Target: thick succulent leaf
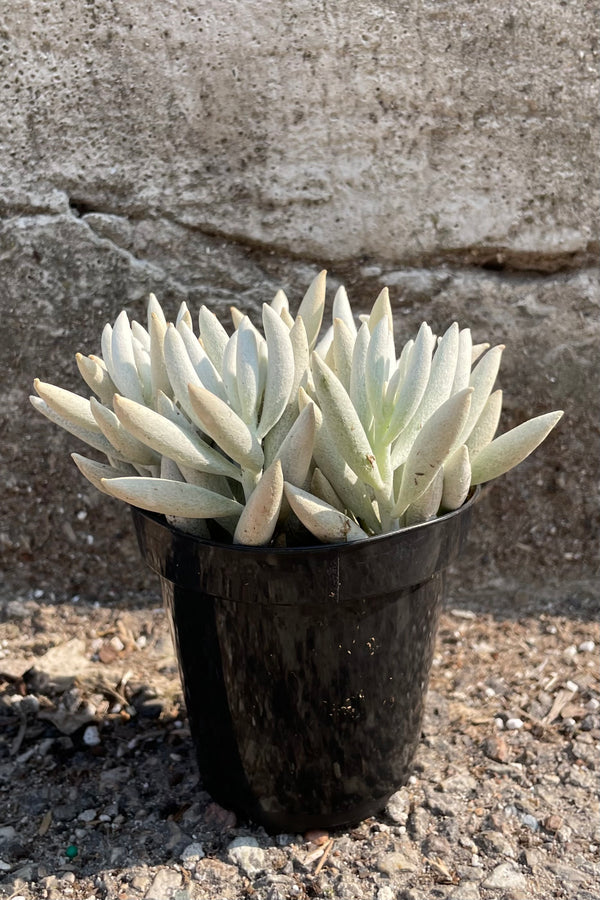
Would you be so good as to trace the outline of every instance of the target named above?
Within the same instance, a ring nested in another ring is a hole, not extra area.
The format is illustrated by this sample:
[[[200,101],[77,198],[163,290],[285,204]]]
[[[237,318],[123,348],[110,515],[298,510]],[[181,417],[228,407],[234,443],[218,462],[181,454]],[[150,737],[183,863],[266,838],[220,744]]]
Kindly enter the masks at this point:
[[[471,364],[472,365],[490,348],[490,344],[486,342],[472,345]]]
[[[285,293],[282,289],[278,289],[270,304],[271,307],[277,315],[280,315],[283,310],[289,311],[289,302],[287,297]]]
[[[316,429],[315,405],[311,402],[300,413],[280,447],[277,455],[281,462],[284,479],[299,487],[303,487],[307,478],[313,453]]]
[[[165,360],[164,343],[167,326],[163,316],[161,316],[155,311],[149,314],[150,350],[151,376],[153,395],[156,396],[160,390],[169,396],[173,394],[167,371]]]
[[[497,430],[501,414],[503,394],[501,390],[496,390],[489,397],[475,425],[471,431],[466,443],[471,459],[474,459],[483,448],[492,441]]]
[[[356,331],[351,332],[343,320],[339,318],[335,318],[333,326],[334,332],[334,336],[332,344],[334,368],[335,373],[347,391],[350,389],[350,383],[354,345],[356,337]]]
[[[197,419],[189,397],[188,386],[193,385],[199,388],[203,385],[188,355],[183,338],[173,324],[168,324],[164,339],[164,357],[169,381],[175,398],[189,417],[201,428],[201,424]]]
[[[444,479],[442,466],[440,467],[429,486],[407,509],[404,515],[404,525],[409,526],[416,525],[429,520],[435,517],[439,510],[442,497]]]
[[[332,310],[332,319],[340,318],[353,336],[355,338],[357,334],[357,328],[345,288],[341,285],[335,293]]]
[[[239,335],[239,330],[234,332],[227,342],[223,355],[221,374],[226,393],[225,399],[231,407],[238,415],[242,415],[242,411],[238,388],[237,361],[237,350]]]
[[[326,330],[322,337],[319,340],[315,347],[315,351],[322,359],[326,359],[328,353],[333,343],[333,325],[331,325]]]
[[[115,412],[123,426],[129,433],[160,454],[164,455],[175,461],[178,465],[185,466],[210,474],[227,476],[240,479],[239,469],[215,449],[210,447],[198,437],[194,437],[188,430],[184,430],[172,421],[156,412],[117,394],[114,401]]]
[[[494,385],[498,372],[504,345],[498,345],[487,352],[476,366],[471,375],[470,384],[474,389],[471,401],[471,409],[462,433],[459,437],[457,444],[465,443],[479,418],[486,404]]]
[[[469,492],[471,481],[471,468],[468,448],[463,443],[443,464],[443,490],[441,502],[441,506],[444,511],[449,511],[457,509],[464,503]]]
[[[240,323],[244,317],[244,313],[236,307],[232,306],[229,308],[231,316],[234,329],[238,328]]]
[[[264,473],[249,497],[239,519],[234,535],[234,543],[256,546],[267,544],[272,538],[277,522],[282,501],[283,489],[283,474],[280,460],[275,460]]]
[[[194,437],[198,437],[198,430],[181,409],[165,394],[160,390],[156,398],[156,412],[165,418],[177,425],[181,430]]]
[[[383,316],[371,332],[366,361],[366,387],[368,403],[376,425],[382,413],[387,384],[396,361],[394,357],[392,362],[390,351],[390,341],[392,341],[392,354],[393,352],[393,341],[387,317]]]
[[[118,316],[114,324],[111,341],[111,356],[114,373],[111,373],[114,381],[118,388],[120,393],[140,403],[144,403],[143,391],[135,361],[130,325],[126,312],[122,311]]]
[[[298,315],[289,333],[294,357],[294,379],[288,402],[284,411],[279,419],[265,437],[263,443],[266,465],[270,464],[277,456],[279,448],[298,416],[299,411],[298,400],[298,392],[302,383],[308,375],[309,355],[307,336],[302,318]]]
[[[182,301],[179,308],[176,318],[176,327],[178,327],[182,322],[189,327],[193,334],[193,324],[191,315],[189,310],[185,301]]]
[[[363,323],[358,331],[353,351],[349,395],[353,405],[357,413],[365,432],[369,432],[371,425],[372,415],[367,396],[366,377],[367,356],[370,339],[370,333],[367,323]]]
[[[229,335],[217,317],[206,306],[202,306],[199,312],[199,326],[202,343],[208,356],[218,372],[221,373],[222,369],[223,354],[227,343],[229,339]]]
[[[35,396],[30,396],[30,401],[35,410],[39,412],[55,424],[92,447],[110,457],[118,458],[118,454],[112,445],[99,430],[92,432],[92,431],[74,423],[62,416],[50,407],[41,397]]]
[[[312,351],[315,346],[321,327],[325,303],[326,283],[326,270],[322,270],[315,278],[310,285],[298,309],[298,313],[303,319],[308,339],[309,347]]]
[[[49,407],[62,417],[73,424],[88,431],[97,433],[101,431],[95,420],[90,407],[90,401],[86,398],[54,385],[43,382],[37,377],[34,381],[34,387],[39,396],[46,402]]]
[[[145,442],[139,439],[123,426],[116,414],[92,398],[90,402],[90,406],[96,422],[105,436],[116,450],[123,458],[136,465],[151,467],[160,463],[160,456]],[[117,409],[117,403],[121,398],[115,393],[113,400],[114,408]],[[143,404],[134,404],[146,411],[156,415]],[[135,403],[135,401],[126,401],[130,403]]]
[[[406,510],[427,488],[448,455],[463,427],[469,412],[472,388],[468,388],[451,396],[426,422],[412,445],[404,465],[398,498],[391,514],[399,518]]]
[[[114,377],[114,367],[112,361],[112,327],[110,323],[106,323],[101,334],[101,352],[103,360],[114,383],[116,384]]]
[[[384,287],[376,299],[370,313],[368,320],[369,331],[373,334],[380,321],[384,318],[387,320],[389,329],[393,336],[393,317],[389,295],[388,287]]]
[[[382,443],[388,444],[394,441],[415,414],[425,394],[431,371],[431,361],[434,344],[434,337],[429,326],[424,321],[420,328],[405,365],[405,374],[395,399],[394,406],[387,429],[384,434]]]
[[[131,327],[132,337],[139,342],[148,353],[150,353],[150,349],[151,341],[149,333],[141,324],[135,320],[132,320]]]
[[[452,389],[452,393],[456,393],[469,386],[470,382],[472,359],[472,339],[470,329],[466,328],[459,331],[459,345],[456,369]]]
[[[257,431],[258,438],[262,439],[271,429],[279,419],[288,403],[294,382],[294,353],[289,331],[281,319],[268,305],[263,304],[263,324],[268,350],[268,365],[263,397],[263,404]]]
[[[85,357],[80,353],[76,353],[76,359],[79,371],[83,379],[88,386],[97,396],[104,405],[111,405],[113,395],[117,390],[110,376],[103,360],[98,357],[92,355]]]
[[[102,492],[106,493],[105,487],[102,483],[102,479],[107,479],[135,474],[135,470],[129,466],[123,465],[111,466],[85,457],[76,453],[72,453],[71,457],[79,470],[92,485]]]
[[[187,353],[201,383],[204,387],[224,400],[226,395],[225,388],[221,377],[210,360],[200,342],[193,333],[192,329],[183,321],[176,327],[183,340]]]
[[[135,363],[142,389],[143,400],[146,405],[152,405],[153,395],[151,373],[151,362],[150,355],[141,342],[132,335],[132,343],[134,354]]]
[[[343,503],[328,480],[317,466],[313,472],[310,484],[310,491],[314,496],[340,511],[344,512],[344,505]]]
[[[213,518],[241,514],[243,507],[236,501],[200,487],[183,482],[178,482],[167,479],[139,477],[121,477],[109,479],[104,479],[102,483],[107,493],[136,507],[167,515],[189,518]]]
[[[252,427],[255,427],[257,420],[257,412],[260,398],[259,394],[260,386],[260,368],[258,344],[255,332],[248,317],[244,317],[237,332],[238,336],[236,359],[237,385],[241,414],[244,421]]]
[[[263,451],[256,437],[238,415],[223,401],[202,387],[190,385],[189,394],[195,417],[199,420],[201,427],[213,440],[224,453],[240,465],[255,472],[261,471],[264,460]]]
[[[474,485],[481,484],[498,477],[513,468],[521,462],[541,444],[563,415],[563,411],[554,411],[529,420],[501,435],[486,446],[472,459],[472,481]]]
[[[166,328],[167,321],[161,305],[157,299],[154,293],[150,293],[148,298],[147,311],[148,330],[151,334],[152,326],[152,317],[155,315],[164,328]]]
[[[432,361],[430,374],[427,385],[421,401],[416,411],[397,439],[393,447],[392,458],[393,469],[404,463],[412,446],[420,431],[431,416],[450,396],[455,375],[459,348],[459,326],[454,322],[447,330],[439,342]]]
[[[335,375],[317,355],[313,353],[312,360],[312,369],[319,403],[327,430],[339,452],[358,477],[375,489],[382,489],[383,485],[373,450],[357,413],[348,394],[339,380]]]
[[[305,527],[319,540],[328,543],[350,542],[362,539],[368,536],[353,520],[337,509],[309,493],[286,482],[283,487],[285,496],[295,514]]]

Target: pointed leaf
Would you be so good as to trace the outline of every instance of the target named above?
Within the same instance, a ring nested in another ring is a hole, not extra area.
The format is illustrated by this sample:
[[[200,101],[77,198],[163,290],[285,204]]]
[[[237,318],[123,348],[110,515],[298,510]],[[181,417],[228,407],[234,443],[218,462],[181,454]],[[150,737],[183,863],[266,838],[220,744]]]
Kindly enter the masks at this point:
[[[340,511],[311,494],[286,482],[284,488],[284,494],[292,509],[304,526],[319,540],[328,543],[350,542],[366,538],[367,534],[350,518]]]
[[[404,515],[404,525],[407,527],[427,521],[435,517],[438,513],[442,497],[444,479],[442,466],[440,467],[429,486],[407,509]]]
[[[351,374],[354,345],[356,338],[356,332],[353,334],[348,328],[342,319],[336,318],[333,325],[334,331],[333,343],[332,343],[335,373],[347,391],[349,390]]]
[[[258,439],[262,439],[275,424],[281,416],[289,400],[294,381],[294,353],[289,331],[280,318],[268,305],[263,304],[263,324],[268,350],[268,364],[263,399],[263,405],[257,430]]]
[[[140,403],[144,402],[143,393],[136,365],[132,342],[131,330],[126,312],[122,311],[117,318],[114,324],[111,342],[111,355],[114,372],[113,379],[122,394]]]
[[[250,427],[255,427],[257,420],[257,414],[259,399],[260,375],[259,350],[256,335],[248,317],[244,317],[237,332],[238,338],[236,356],[237,390],[239,398],[241,416]]]
[[[355,409],[341,382],[319,357],[313,353],[312,360],[312,370],[319,403],[328,432],[340,453],[353,471],[366,483],[377,489],[382,489],[383,485],[373,450]]]
[[[36,378],[34,382],[34,387],[39,396],[58,414],[71,423],[91,432],[99,433],[101,430],[97,424],[92,413],[89,400],[74,393]]]
[[[110,376],[103,360],[93,355],[86,357],[80,353],[76,353],[76,359],[79,371],[83,379],[91,390],[97,395],[101,402],[107,405],[111,405],[113,395],[117,390]]]
[[[108,456],[117,458],[118,455],[112,445],[99,430],[93,432],[68,420],[52,409],[41,397],[35,396],[30,396],[29,398],[35,410],[39,412],[55,424],[92,447],[98,450]]]
[[[315,408],[314,403],[310,403],[302,411],[294,423],[279,449],[278,456],[281,462],[284,479],[299,487],[303,486],[308,474],[313,452],[316,428]]]
[[[487,352],[472,372],[470,382],[474,389],[471,401],[471,409],[462,433],[459,437],[457,444],[465,443],[479,418],[488,400],[497,376],[501,360],[504,345],[498,345]]]
[[[340,318],[348,329],[353,337],[355,338],[357,334],[357,328],[345,288],[341,285],[335,293],[332,310],[332,319]]]
[[[443,490],[441,502],[441,506],[444,511],[450,511],[460,508],[466,499],[469,492],[471,481],[471,467],[467,447],[463,443],[443,464]]]
[[[262,449],[257,439],[240,417],[224,402],[202,387],[190,385],[189,390],[190,401],[194,411],[194,415],[199,421],[202,428],[225,454],[245,468],[258,472],[263,467],[264,457]]]
[[[396,362],[394,354],[392,333],[390,332],[388,318],[383,316],[371,332],[366,359],[366,388],[369,407],[377,425],[382,413],[386,386]]]
[[[472,481],[473,485],[481,484],[498,477],[513,468],[521,462],[541,444],[563,415],[563,411],[555,411],[529,420],[501,435],[482,449],[472,461]]]
[[[312,351],[316,343],[321,326],[324,311],[326,287],[326,270],[322,270],[315,278],[310,285],[298,309],[298,313],[302,318],[304,322],[308,339],[309,347]]]
[[[470,459],[474,459],[483,448],[492,441],[497,430],[501,414],[503,394],[501,390],[497,390],[492,393],[488,399],[480,415],[467,440],[466,445],[469,451]]]
[[[199,313],[199,324],[200,334],[205,351],[218,372],[221,373],[222,369],[223,355],[226,345],[229,339],[227,332],[215,315],[206,306],[202,306]]]
[[[311,480],[310,487],[310,491],[314,496],[340,511],[344,512],[344,504],[335,491],[330,483],[318,467],[314,469]]]
[[[270,305],[274,312],[280,315],[283,310],[289,311],[289,302],[284,290],[278,289],[272,300]]]
[[[452,389],[452,393],[456,393],[469,386],[470,382],[472,359],[472,339],[470,329],[466,328],[460,331],[459,336],[459,343],[457,363]]]
[[[240,514],[244,508],[238,502],[202,488],[187,483],[158,478],[134,477],[121,477],[109,479],[104,479],[102,483],[107,493],[134,506],[166,515],[180,516],[188,518],[212,518]]]
[[[370,334],[367,323],[363,323],[358,331],[356,340],[354,345],[350,381],[349,396],[365,431],[368,432],[371,426],[372,414],[367,397],[366,376],[367,355],[370,339]]]
[[[203,387],[202,383],[188,355],[184,340],[171,322],[167,327],[164,339],[164,355],[168,378],[173,390],[174,396],[188,416],[201,428],[201,424],[197,419],[189,397],[188,386],[193,385]]]
[[[92,397],[90,405],[95,420],[105,436],[120,455],[128,461],[136,465],[147,466],[159,465],[160,461],[159,455],[142,440],[138,440],[136,436],[132,435],[121,423],[116,414],[99,403],[96,399]],[[119,394],[115,394],[113,400],[115,410],[120,399]],[[147,410],[144,404],[137,404],[142,410]],[[136,401],[127,401],[134,404]]]
[[[390,421],[383,438],[382,444],[393,442],[412,418],[417,410],[424,396],[430,376],[434,339],[430,327],[424,322],[421,326],[407,360],[405,376],[396,397]]]
[[[234,535],[234,543],[256,546],[260,546],[268,543],[273,535],[277,522],[281,506],[283,491],[283,480],[282,469],[280,460],[275,460],[264,473],[248,499],[238,522]]]
[[[153,395],[155,398],[160,390],[170,397],[172,394],[172,389],[167,372],[165,360],[164,345],[165,336],[167,327],[163,315],[162,319],[155,311],[151,313],[149,308],[150,350],[151,378]]]
[[[79,470],[91,484],[103,493],[107,493],[101,479],[108,479],[133,474],[135,470],[127,465],[118,466],[118,467],[104,464],[94,460],[89,459],[77,453],[72,453],[71,457]]]
[[[384,287],[378,296],[375,301],[368,319],[368,325],[371,335],[383,317],[387,320],[389,329],[393,335],[393,317],[389,295],[388,287]]]
[[[148,330],[150,334],[152,326],[151,321],[154,314],[157,318],[165,329],[167,324],[165,315],[161,305],[157,299],[154,293],[150,293],[148,298],[147,311]]]

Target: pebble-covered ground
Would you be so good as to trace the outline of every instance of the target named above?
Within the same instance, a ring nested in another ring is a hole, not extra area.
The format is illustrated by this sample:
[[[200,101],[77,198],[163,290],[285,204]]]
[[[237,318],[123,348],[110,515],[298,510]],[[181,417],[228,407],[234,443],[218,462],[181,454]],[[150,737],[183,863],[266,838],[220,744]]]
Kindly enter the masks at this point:
[[[392,797],[385,812],[346,831],[270,836],[215,805],[199,784],[165,617],[154,600],[135,598],[123,609],[39,596],[5,598],[0,604],[0,897],[15,900],[207,900],[335,898],[342,900],[546,900],[598,900],[600,893],[598,790],[600,720],[597,603],[585,590],[582,597],[537,605],[512,598],[510,610],[491,613],[500,603],[453,596],[441,623],[421,743],[410,784]]]

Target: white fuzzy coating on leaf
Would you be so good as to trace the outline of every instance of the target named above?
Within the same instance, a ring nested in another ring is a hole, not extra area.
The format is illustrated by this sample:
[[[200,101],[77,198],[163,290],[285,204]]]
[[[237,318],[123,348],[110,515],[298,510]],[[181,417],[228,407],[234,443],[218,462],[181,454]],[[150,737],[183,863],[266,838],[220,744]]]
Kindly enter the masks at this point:
[[[111,466],[85,457],[76,453],[72,453],[71,457],[79,470],[92,485],[102,492],[107,493],[102,483],[102,479],[108,479],[133,474],[135,470],[126,465],[118,466]]]
[[[388,426],[384,435],[383,443],[389,443],[395,440],[402,430],[412,418],[419,407],[425,393],[431,372],[431,362],[434,344],[434,338],[429,325],[425,321],[421,326],[413,345],[405,358],[399,361],[405,370],[403,379],[396,395],[393,409]]]
[[[382,419],[387,384],[396,366],[396,362],[393,341],[393,334],[390,330],[388,318],[384,315],[371,332],[366,359],[366,388],[369,407],[375,421],[375,431]]]
[[[96,449],[108,456],[118,458],[118,455],[112,445],[100,431],[92,431],[74,423],[62,416],[50,407],[41,397],[35,396],[29,396],[30,401],[35,410],[39,412],[55,424],[95,449]]]
[[[256,425],[259,400],[260,380],[260,370],[258,341],[248,318],[244,317],[237,332],[238,338],[236,356],[237,388],[241,414],[244,421],[252,427]]]
[[[149,352],[145,349],[144,345],[132,334],[132,344],[135,362],[142,390],[143,400],[146,405],[151,405],[153,400],[153,393],[151,373],[151,361]]]
[[[319,340],[315,347],[315,351],[321,359],[326,359],[328,353],[331,347],[333,340],[333,325],[330,325],[326,330],[322,337]]]
[[[206,306],[202,306],[199,312],[199,324],[200,334],[205,351],[218,372],[221,373],[222,369],[223,355],[229,336],[227,332],[215,315]]]
[[[350,518],[342,512],[311,494],[286,482],[284,486],[284,494],[292,509],[304,526],[318,539],[326,543],[335,543],[356,541],[367,537],[366,533]]]
[[[160,456],[144,442],[139,440],[123,427],[116,414],[92,398],[90,404],[95,420],[105,436],[120,455],[125,459],[135,465],[151,467],[160,464]],[[117,393],[113,399],[115,407],[119,398]],[[142,410],[147,408],[140,403]]]
[[[322,270],[314,279],[306,292],[298,310],[298,314],[302,317],[304,322],[308,339],[309,347],[312,350],[315,346],[321,327],[325,303],[326,283],[326,270]]]
[[[140,403],[144,403],[143,391],[135,361],[130,324],[127,313],[123,310],[118,316],[113,326],[111,342],[111,356],[114,373],[111,373],[114,381],[120,393]]]
[[[372,415],[367,397],[366,376],[367,355],[370,341],[370,332],[367,324],[363,323],[358,331],[353,351],[349,394],[365,432],[369,431],[372,419]]]
[[[167,324],[165,315],[161,305],[157,299],[154,293],[150,293],[148,298],[147,311],[148,331],[151,332],[151,321],[154,314],[160,323],[161,323],[165,329]]]
[[[443,470],[441,466],[437,472],[428,488],[408,507],[404,515],[404,525],[409,526],[416,525],[434,518],[438,513],[442,498],[444,479]]]
[[[194,413],[202,428],[224,453],[240,465],[255,472],[261,471],[264,461],[264,456],[260,443],[240,417],[223,401],[202,387],[190,385],[189,394]]]
[[[239,520],[233,537],[234,543],[256,546],[260,546],[268,543],[273,535],[278,519],[282,501],[283,491],[283,478],[281,462],[277,458],[264,473],[248,499]]]
[[[280,447],[277,456],[281,462],[284,479],[299,487],[303,487],[307,478],[313,453],[316,429],[315,403],[310,403],[300,413]]]
[[[132,401],[117,395],[114,400],[115,412],[123,426],[129,433],[157,452],[170,458],[180,465],[189,467],[208,474],[221,475],[239,479],[240,475],[239,470],[233,463],[188,430],[180,428],[176,423],[156,412]]]
[[[466,443],[471,459],[474,459],[483,448],[492,441],[497,430],[501,414],[502,406],[503,394],[501,390],[496,390],[489,397],[476,423],[472,429]]]
[[[448,455],[463,427],[469,411],[473,388],[469,388],[451,396],[426,422],[412,445],[404,465],[398,497],[391,514],[399,518],[406,510],[427,488]]]
[[[278,289],[275,294],[270,304],[272,308],[279,316],[283,310],[289,311],[289,302],[286,294],[282,289]]]
[[[182,301],[179,308],[176,318],[176,328],[182,323],[188,326],[190,330],[193,334],[193,324],[191,315],[189,310],[185,301]]]
[[[268,364],[263,397],[263,404],[257,431],[257,435],[260,440],[270,431],[281,416],[288,403],[294,382],[294,356],[292,343],[290,337],[290,332],[281,319],[267,304],[263,304],[263,324],[268,350]]]
[[[204,387],[188,355],[183,338],[171,322],[167,327],[164,338],[164,357],[169,381],[175,398],[190,418],[201,427],[201,423],[197,421],[189,396],[188,388],[190,384],[199,387]]]
[[[332,486],[320,469],[316,467],[313,472],[310,485],[310,493],[331,506],[343,512],[344,510],[344,505]]]
[[[471,408],[466,422],[457,444],[465,443],[478,420],[485,406],[493,388],[499,369],[504,345],[499,345],[489,350],[476,366],[471,375],[470,384],[474,389],[471,401]]]
[[[444,511],[449,511],[459,509],[466,499],[470,488],[471,480],[471,468],[468,448],[463,443],[443,464],[443,491],[441,501],[441,506]]]
[[[106,493],[137,507],[166,515],[177,516],[188,518],[215,518],[241,514],[243,507],[236,501],[200,487],[183,482],[178,482],[167,479],[140,477],[119,477],[110,479],[104,479],[102,483]]]
[[[103,360],[92,355],[86,357],[80,353],[76,353],[76,359],[79,371],[83,379],[88,386],[98,397],[102,403],[109,406],[112,402],[112,398],[117,389],[109,374],[105,364]]]
[[[452,389],[452,393],[456,393],[469,386],[470,382],[472,359],[472,339],[470,329],[466,328],[460,330],[459,337],[459,345],[456,369]]]
[[[140,323],[135,320],[132,320],[131,325],[131,329],[133,338],[138,341],[149,354],[150,352],[150,346],[151,342],[149,332]]]
[[[150,312],[150,306],[149,309],[150,356],[152,389],[155,398],[160,390],[168,396],[172,396],[172,389],[167,372],[164,348],[165,335],[167,327],[164,319],[164,315],[160,316],[156,311]]]
[[[335,373],[347,391],[349,391],[351,374],[353,353],[356,336],[356,330],[353,334],[341,318],[335,318],[333,323],[334,335],[332,344],[334,365],[334,369]]]
[[[34,387],[39,396],[59,415],[73,424],[88,431],[97,433],[101,431],[95,420],[90,407],[90,400],[72,392],[49,383],[42,382],[38,377],[34,381]]]
[[[376,299],[371,310],[368,320],[368,324],[369,330],[372,335],[379,322],[384,318],[387,320],[389,329],[393,335],[393,315],[390,301],[388,288],[384,287]]]
[[[483,353],[489,349],[490,344],[486,342],[475,344],[472,345],[471,362],[472,366],[480,357]]]
[[[562,417],[564,411],[554,411],[529,420],[501,435],[481,449],[472,461],[472,481],[473,485],[481,484],[503,475],[521,462],[539,446]]]
[[[332,311],[332,319],[340,318],[353,336],[355,338],[357,334],[357,327],[354,318],[349,300],[345,288],[341,285],[336,292],[333,302]]]
[[[221,373],[226,393],[225,399],[231,407],[236,413],[244,418],[242,411],[238,388],[237,359],[237,349],[239,337],[239,331],[237,329],[229,339],[224,349]]]
[[[328,433],[343,458],[360,479],[376,489],[382,489],[383,485],[373,450],[357,413],[344,387],[327,365],[313,352],[312,367],[318,399]]]

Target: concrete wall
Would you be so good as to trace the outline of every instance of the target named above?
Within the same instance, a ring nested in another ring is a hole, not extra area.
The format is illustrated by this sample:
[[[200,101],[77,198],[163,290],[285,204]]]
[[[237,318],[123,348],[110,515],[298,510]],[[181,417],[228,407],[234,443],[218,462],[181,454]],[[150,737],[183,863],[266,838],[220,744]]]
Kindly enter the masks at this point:
[[[201,0],[154,3],[151,16],[140,0],[13,0],[0,11],[1,90],[0,135],[0,273],[3,330],[0,363],[4,391],[2,477],[6,494],[0,546],[8,583],[22,593],[33,587],[92,596],[136,590],[152,581],[130,561],[136,552],[123,507],[96,494],[81,481],[67,456],[77,442],[35,417],[26,400],[34,376],[78,388],[74,352],[97,352],[101,327],[125,306],[139,318],[149,289],[173,312],[182,298],[193,308],[208,301],[223,312],[234,301],[254,310],[281,285],[296,299],[318,268],[329,268],[332,288],[343,280],[355,304],[364,310],[387,283],[407,335],[426,317],[438,329],[456,318],[473,328],[475,336],[508,343],[501,378],[506,397],[505,427],[554,407],[568,410],[561,428],[525,466],[497,484],[477,510],[477,528],[463,572],[467,583],[482,565],[486,585],[516,583],[525,591],[555,583],[568,592],[588,583],[596,570],[591,541],[597,528],[598,187],[598,28],[593,4],[531,0],[506,7],[497,3],[348,0],[214,4]]]

